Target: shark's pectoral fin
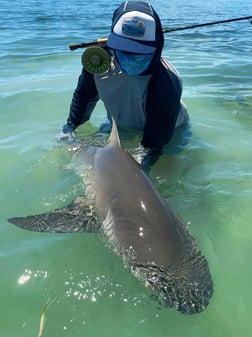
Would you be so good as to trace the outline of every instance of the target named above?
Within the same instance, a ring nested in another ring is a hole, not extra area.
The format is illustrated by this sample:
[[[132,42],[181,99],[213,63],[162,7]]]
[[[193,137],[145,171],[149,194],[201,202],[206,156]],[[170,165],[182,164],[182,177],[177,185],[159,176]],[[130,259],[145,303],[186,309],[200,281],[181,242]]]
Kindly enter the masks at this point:
[[[8,219],[9,222],[23,229],[40,232],[52,232],[56,233],[77,232],[94,232],[99,230],[99,224],[95,212],[94,207],[87,204],[84,197],[80,196],[75,199],[72,203],[65,207],[58,209],[45,213],[37,215],[33,215],[25,217],[16,217]]]

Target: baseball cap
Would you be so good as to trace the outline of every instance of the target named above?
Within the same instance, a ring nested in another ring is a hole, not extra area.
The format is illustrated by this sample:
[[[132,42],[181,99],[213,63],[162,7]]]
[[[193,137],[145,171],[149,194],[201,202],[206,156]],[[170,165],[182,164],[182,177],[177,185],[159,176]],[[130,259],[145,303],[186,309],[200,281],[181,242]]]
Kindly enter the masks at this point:
[[[156,40],[156,23],[154,18],[150,15],[137,10],[133,10],[127,12],[120,16],[113,26],[112,31],[108,39],[107,44],[110,48],[128,52],[132,53],[143,54],[149,54],[154,53],[159,43]]]

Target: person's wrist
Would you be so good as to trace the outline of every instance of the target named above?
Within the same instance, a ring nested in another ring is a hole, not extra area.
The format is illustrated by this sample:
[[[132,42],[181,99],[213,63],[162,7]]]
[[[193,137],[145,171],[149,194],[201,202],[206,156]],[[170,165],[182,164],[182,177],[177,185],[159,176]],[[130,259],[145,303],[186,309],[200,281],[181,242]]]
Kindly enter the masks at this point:
[[[76,127],[72,124],[68,123],[64,125],[62,129],[63,133],[65,133],[65,134],[73,132],[75,129]]]

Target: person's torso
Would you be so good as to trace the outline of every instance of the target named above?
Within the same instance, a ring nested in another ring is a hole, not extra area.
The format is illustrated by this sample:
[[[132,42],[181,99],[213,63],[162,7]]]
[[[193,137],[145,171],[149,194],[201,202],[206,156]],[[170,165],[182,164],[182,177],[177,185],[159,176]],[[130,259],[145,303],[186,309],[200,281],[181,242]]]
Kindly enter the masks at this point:
[[[130,76],[123,72],[114,58],[112,59],[110,70],[104,74],[100,74],[94,75],[95,82],[100,98],[103,102],[107,111],[109,120],[111,121],[113,116],[116,121],[118,126],[122,127],[131,128],[143,129],[146,120],[145,105],[148,85],[151,75],[143,76]]]
[[[98,74],[94,75],[95,84],[99,94],[100,99],[103,101],[107,112],[108,119],[112,122],[112,116],[113,116],[118,126],[121,127],[137,129],[143,130],[146,119],[146,102],[147,94],[148,85],[152,75],[138,76],[130,76],[122,71],[115,57],[112,57],[111,66],[107,72],[103,74]],[[170,62],[163,58],[162,57],[162,62],[170,76],[171,82],[174,87],[180,93],[182,85],[181,79],[179,74]],[[180,109],[176,127],[187,122],[189,118],[185,107],[182,103]],[[169,104],[169,102],[164,102],[164,104]]]

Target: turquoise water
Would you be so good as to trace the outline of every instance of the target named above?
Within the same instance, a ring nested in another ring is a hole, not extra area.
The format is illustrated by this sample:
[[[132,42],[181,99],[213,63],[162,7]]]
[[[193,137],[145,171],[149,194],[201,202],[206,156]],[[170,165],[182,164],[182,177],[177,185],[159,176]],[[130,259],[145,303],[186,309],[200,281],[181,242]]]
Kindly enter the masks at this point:
[[[251,336],[252,270],[251,264],[252,246],[252,161],[251,157],[252,139],[252,64],[252,26],[246,21],[166,34],[165,54],[180,72],[184,82],[184,99],[191,116],[191,135],[186,145],[180,153],[167,152],[150,171],[151,177],[162,194],[171,201],[179,213],[188,224],[190,231],[199,243],[209,262],[214,282],[214,295],[208,309],[199,315],[183,316],[173,310],[160,307],[146,288],[125,269],[120,259],[110,251],[99,235],[71,234],[62,235],[33,233],[20,230],[5,221],[9,217],[39,213],[65,205],[81,192],[80,179],[64,167],[72,160],[67,148],[57,146],[54,139],[66,119],[71,98],[80,70],[81,51],[69,52],[68,43],[87,41],[107,35],[110,29],[111,15],[118,2],[107,3],[103,0],[93,2],[44,0],[8,1],[2,0],[0,10],[0,34],[1,38],[0,63],[0,149],[1,153],[0,178],[1,193],[0,230],[0,261],[1,267],[0,290],[0,337],[29,337],[38,335],[40,317],[46,302],[55,300],[49,309],[43,336],[125,336],[218,337],[247,337]],[[243,16],[252,15],[252,0],[223,0],[207,2],[202,0],[151,1],[160,14],[164,29]],[[104,106],[100,103],[88,124],[78,129],[79,138],[94,137],[105,116]],[[138,142],[134,139],[123,142],[131,149]]]

